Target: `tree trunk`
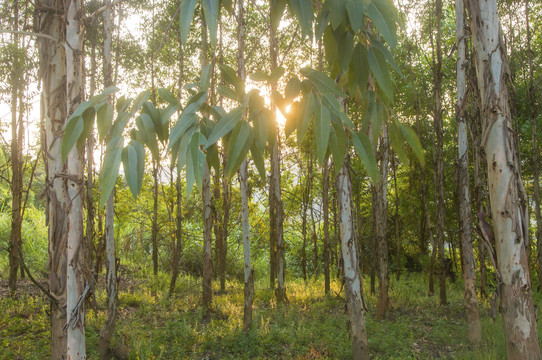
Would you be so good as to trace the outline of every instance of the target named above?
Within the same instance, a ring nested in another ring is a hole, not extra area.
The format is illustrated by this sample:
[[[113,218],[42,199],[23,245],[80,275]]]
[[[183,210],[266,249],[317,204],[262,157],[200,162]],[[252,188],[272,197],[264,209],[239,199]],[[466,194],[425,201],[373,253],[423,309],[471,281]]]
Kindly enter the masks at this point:
[[[151,236],[152,242],[152,251],[153,269],[153,273],[156,278],[158,271],[158,172],[159,166],[157,160],[153,159],[153,167],[152,171],[153,177],[153,201],[152,224]],[[155,136],[154,134],[150,136]]]
[[[437,248],[439,268],[439,286],[440,304],[443,305],[447,304],[446,287],[445,250],[444,245],[445,211],[444,186],[443,130],[442,107],[442,53],[441,36],[442,0],[436,0],[436,61],[434,71],[434,122],[436,141],[435,147],[436,153],[436,180],[435,184],[436,198],[436,214],[437,236]]]
[[[460,233],[461,235],[462,264],[464,283],[464,292],[465,306],[467,315],[468,333],[469,339],[471,343],[477,346],[481,343],[481,328],[479,316],[477,292],[476,291],[475,264],[472,243],[472,237],[471,228],[472,224],[469,185],[468,160],[468,143],[465,106],[466,84],[466,43],[464,25],[464,5],[463,0],[455,0],[456,27],[456,40],[458,56],[457,63],[457,89],[456,120],[458,128],[458,166],[457,170],[458,176],[459,212]]]
[[[531,46],[531,32],[529,18],[529,0],[525,0],[525,12],[527,36],[527,49],[529,65],[529,79],[528,94],[530,114],[530,118],[532,125],[532,162],[533,184],[533,193],[534,209],[537,227],[535,235],[537,247],[538,285],[538,290],[542,289],[542,219],[540,201],[540,174],[538,165],[539,157],[539,151],[537,139],[537,123],[536,96],[534,80],[533,52]]]
[[[394,225],[395,238],[396,242],[396,280],[399,280],[402,272],[401,253],[402,246],[401,241],[401,234],[399,210],[399,198],[397,184],[397,165],[395,155],[392,155],[391,164],[392,164],[394,185],[395,199]]]
[[[177,211],[175,221],[175,241],[173,250],[172,259],[171,272],[172,272],[170,284],[169,294],[170,298],[175,292],[176,283],[179,273],[179,264],[183,249],[182,228],[182,222],[183,218],[182,213],[182,186],[180,174],[178,174],[176,180],[176,205]]]
[[[68,206],[67,219],[67,299],[66,303],[67,323],[67,358],[73,360],[86,358],[84,324],[85,312],[84,303],[86,291],[83,270],[83,196],[83,176],[82,153],[75,148],[69,152],[64,174],[55,174],[64,178],[65,193]],[[73,113],[82,100],[81,56],[82,50],[82,27],[80,21],[82,11],[81,0],[71,0],[66,3],[65,11],[66,27],[66,71],[67,93],[67,116]]]
[[[330,294],[330,246],[329,223],[329,159],[324,160],[323,173],[323,192],[322,196],[323,218],[323,232],[324,230],[323,249],[324,275],[325,294]]]
[[[19,92],[22,92],[22,86],[20,77],[21,71],[21,61],[18,56],[19,46],[19,37],[17,33],[13,34],[13,46],[17,51],[13,52],[11,79],[12,92],[11,103],[11,113],[12,117],[11,126],[12,133],[11,146],[12,177],[11,181],[12,201],[12,215],[9,254],[9,276],[8,283],[10,296],[14,296],[17,289],[17,276],[20,263],[19,254],[22,254],[22,193],[23,187],[22,136],[23,132],[22,115],[19,121],[17,121]],[[19,13],[19,2],[16,0],[13,3],[13,31],[18,31]],[[20,100],[22,106],[22,97]]]
[[[519,160],[515,150],[514,137],[511,129],[512,125],[506,81],[508,74],[507,60],[502,38],[495,0],[480,1],[472,0],[469,4],[471,19],[472,42],[475,52],[478,85],[481,98],[482,130],[482,144],[485,151],[488,170],[489,192],[498,270],[500,279],[501,312],[502,312],[508,359],[541,359],[540,347],[532,294],[530,273],[525,245],[528,240],[529,223],[526,208],[520,200],[520,194],[523,190]]]
[[[388,168],[389,156],[389,147],[387,130],[386,126],[383,126],[383,132],[381,137],[380,150],[381,163],[380,166],[381,176],[376,187],[375,211],[376,229],[379,285],[379,294],[376,312],[376,317],[379,321],[384,319],[389,306],[389,298],[388,289],[389,285],[388,266],[387,222],[387,212],[388,208],[387,199]]]
[[[113,352],[111,348],[111,341],[114,331],[116,320],[117,284],[116,253],[114,231],[114,190],[110,195],[106,203],[105,225],[106,269],[107,305],[107,315],[105,323],[101,330],[98,345],[101,360],[110,360],[113,356]],[[107,87],[113,86],[112,65],[112,52],[113,16],[114,18],[113,10],[108,9],[103,13],[104,46],[103,50],[104,60],[104,86]],[[106,6],[110,5],[111,0],[105,0],[104,5]],[[113,103],[111,97],[109,102]]]
[[[354,223],[352,205],[352,196],[351,181],[349,175],[349,159],[347,154],[345,160],[336,178],[337,186],[339,220],[341,239],[341,247],[344,266],[345,294],[349,318],[350,328],[350,333],[353,359],[369,359],[369,353],[365,323],[365,318],[361,279],[358,258],[355,244]]]
[[[306,253],[307,241],[307,212],[309,204],[309,191],[308,180],[309,172],[303,170],[303,159],[301,159],[300,163],[301,173],[301,177],[304,172],[305,174],[305,183],[303,184],[301,205],[302,209],[301,218],[302,216],[302,256],[301,260],[303,281],[307,282],[307,257]]]

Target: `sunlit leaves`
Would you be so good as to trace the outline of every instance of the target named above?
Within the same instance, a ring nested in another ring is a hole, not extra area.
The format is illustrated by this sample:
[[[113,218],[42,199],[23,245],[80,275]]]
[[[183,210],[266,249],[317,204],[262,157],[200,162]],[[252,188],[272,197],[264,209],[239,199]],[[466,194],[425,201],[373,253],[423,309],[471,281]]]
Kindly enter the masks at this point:
[[[312,6],[312,0],[289,0],[290,8],[297,18],[301,26],[303,37],[307,36],[312,39],[312,25],[314,14]]]
[[[224,116],[219,120],[217,124],[214,128],[207,141],[205,148],[207,148],[214,144],[220,139],[234,129],[237,124],[242,119],[243,115],[247,107],[241,106],[236,108]]]
[[[217,34],[217,28],[219,12],[219,4],[220,6],[219,0],[201,0],[203,10],[205,17],[207,27],[209,31],[209,35],[212,47],[216,46]]]
[[[100,202],[100,206],[103,207],[112,192],[117,179],[121,160],[124,140],[122,136],[116,136],[109,141],[107,145],[102,168],[100,175],[100,187],[101,191]]]
[[[134,197],[137,197],[141,189],[144,174],[145,152],[143,145],[139,142],[133,139],[122,151],[121,157],[127,183],[131,192]]]
[[[180,16],[179,20],[180,30],[180,37],[182,45],[185,46],[187,40],[188,34],[190,27],[194,14],[195,9],[197,4],[197,0],[182,0],[180,7]]]
[[[333,80],[323,73],[313,69],[309,68],[305,68],[301,70],[302,74],[311,80],[314,85],[320,92],[324,93],[328,93],[335,96],[343,98],[347,95],[341,91],[337,85]]]

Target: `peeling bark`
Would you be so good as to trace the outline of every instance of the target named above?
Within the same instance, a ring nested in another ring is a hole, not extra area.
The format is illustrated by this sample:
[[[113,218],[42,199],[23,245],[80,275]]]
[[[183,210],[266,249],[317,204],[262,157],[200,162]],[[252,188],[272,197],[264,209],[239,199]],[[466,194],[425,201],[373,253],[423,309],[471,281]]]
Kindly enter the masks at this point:
[[[462,257],[462,264],[464,283],[464,297],[467,316],[468,332],[468,336],[471,343],[478,346],[481,342],[481,328],[479,316],[477,294],[475,284],[476,280],[475,275],[475,268],[471,229],[472,225],[470,199],[468,164],[468,144],[465,106],[466,84],[466,46],[464,24],[464,7],[463,0],[455,0],[456,27],[456,42],[458,50],[457,71],[457,89],[456,120],[458,128],[458,166],[457,171],[458,175],[459,215]]]
[[[477,80],[481,98],[482,136],[482,145],[485,151],[487,164],[490,201],[498,269],[500,274],[499,285],[502,312],[508,359],[541,359],[540,347],[532,294],[530,272],[525,244],[528,244],[528,216],[526,206],[521,200],[523,186],[520,174],[520,166],[512,129],[512,120],[510,110],[510,99],[506,82],[509,78],[506,54],[504,47],[495,0],[473,0],[468,3],[471,17],[472,40],[475,53]]]

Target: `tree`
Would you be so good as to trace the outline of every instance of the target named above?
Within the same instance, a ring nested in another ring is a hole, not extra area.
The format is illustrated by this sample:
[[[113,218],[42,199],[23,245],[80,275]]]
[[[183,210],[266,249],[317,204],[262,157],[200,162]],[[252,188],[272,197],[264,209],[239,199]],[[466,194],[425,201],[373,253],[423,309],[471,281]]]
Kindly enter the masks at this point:
[[[501,33],[496,0],[482,1],[474,0],[469,2],[469,10],[471,17],[472,41],[475,54],[478,87],[481,100],[482,134],[482,143],[486,156],[489,190],[495,247],[501,305],[508,359],[541,359],[541,355],[532,294],[530,273],[525,245],[528,243],[529,224],[527,210],[520,201],[520,193],[523,187],[518,156],[515,150],[515,140],[513,135],[510,108],[510,98],[507,87],[508,71],[506,54]]]
[[[469,340],[475,345],[479,345],[481,341],[481,328],[478,309],[478,301],[475,284],[476,283],[471,228],[472,224],[469,185],[468,160],[468,146],[466,116],[466,61],[466,43],[464,27],[464,5],[462,0],[456,0],[455,4],[456,24],[456,42],[458,51],[457,66],[457,87],[456,118],[458,129],[458,134],[457,138],[458,146],[458,169],[459,216],[461,235],[463,268],[465,305],[467,312],[467,316]]]

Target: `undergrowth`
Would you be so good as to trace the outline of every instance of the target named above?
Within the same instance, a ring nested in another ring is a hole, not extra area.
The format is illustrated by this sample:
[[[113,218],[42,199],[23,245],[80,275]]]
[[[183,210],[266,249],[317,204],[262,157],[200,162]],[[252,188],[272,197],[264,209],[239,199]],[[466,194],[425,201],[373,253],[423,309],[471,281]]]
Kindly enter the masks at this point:
[[[351,359],[351,354],[344,294],[337,281],[333,282],[330,296],[323,293],[323,279],[312,280],[307,283],[297,279],[287,282],[288,304],[276,304],[274,295],[265,281],[257,281],[254,308],[252,329],[246,333],[242,331],[243,288],[237,281],[228,281],[224,294],[215,289],[213,312],[207,315],[200,303],[200,280],[189,276],[180,277],[176,295],[169,299],[167,295],[168,283],[166,274],[160,274],[156,279],[147,281],[150,277],[131,279],[122,284],[118,300],[119,314],[113,344],[127,346],[131,359]],[[448,285],[448,306],[438,306],[438,296],[428,296],[426,279],[419,275],[408,274],[399,281],[392,280],[390,287],[392,306],[385,321],[375,321],[374,314],[377,298],[365,288],[365,300],[368,309],[367,328],[371,358],[377,359],[506,359],[501,319],[491,320],[487,302],[480,303],[483,337],[481,349],[474,349],[468,344],[461,281]],[[50,357],[48,305],[45,297],[22,295],[16,299],[0,298],[0,359],[42,359]],[[98,359],[97,344],[100,329],[105,320],[105,293],[101,289],[96,295],[97,309],[87,309],[86,328],[88,359]],[[535,294],[535,301],[541,305],[541,294]]]

